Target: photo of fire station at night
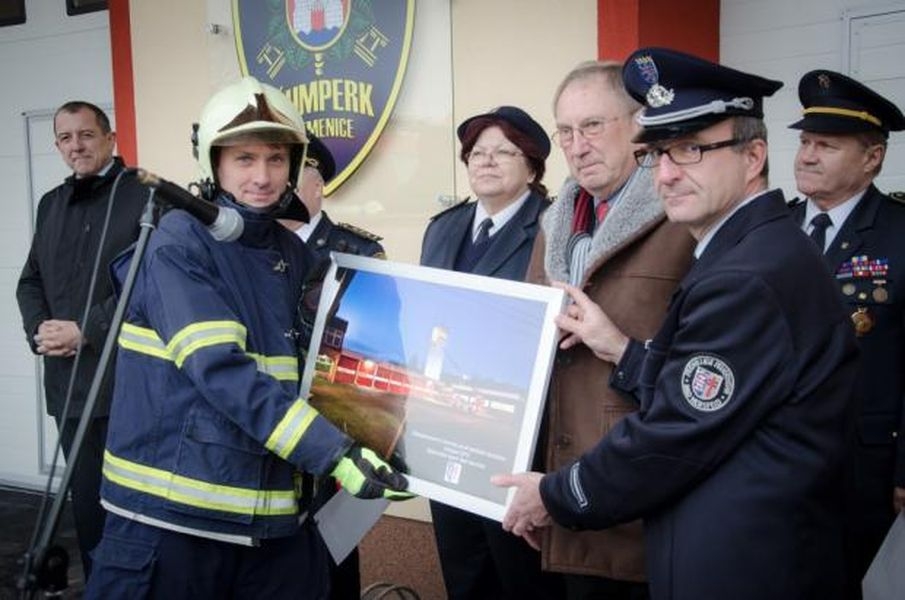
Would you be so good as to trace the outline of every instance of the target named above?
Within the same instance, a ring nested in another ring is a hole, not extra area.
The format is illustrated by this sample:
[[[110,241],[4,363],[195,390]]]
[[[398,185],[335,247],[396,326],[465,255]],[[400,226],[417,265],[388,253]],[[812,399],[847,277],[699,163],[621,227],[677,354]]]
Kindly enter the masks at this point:
[[[407,367],[385,362],[378,362],[352,351],[343,350],[342,343],[347,325],[344,320],[336,317],[327,326],[315,368],[317,376],[334,383],[353,385],[361,389],[372,389],[407,396],[414,396],[445,404],[468,413],[490,414],[494,410],[511,415],[515,414],[519,402],[523,400],[522,395],[517,392],[472,386],[465,383],[445,383],[439,377],[442,366],[442,349],[448,334],[447,330],[439,325],[431,331],[432,351],[423,372],[411,371]]]
[[[537,337],[545,311],[543,305],[518,298],[489,299],[489,292],[455,288],[428,282],[357,271],[335,300],[332,313],[322,332],[311,388],[310,403],[348,433],[390,459],[412,467],[436,453],[422,447],[415,458],[413,450],[427,440],[443,439],[453,429],[457,443],[481,449],[480,453],[502,459],[518,433],[538,344]]]

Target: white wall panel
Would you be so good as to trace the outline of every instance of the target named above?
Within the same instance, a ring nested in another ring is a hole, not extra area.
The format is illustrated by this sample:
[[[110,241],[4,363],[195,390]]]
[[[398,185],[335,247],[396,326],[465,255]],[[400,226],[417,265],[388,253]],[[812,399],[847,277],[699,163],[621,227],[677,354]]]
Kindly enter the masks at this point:
[[[4,218],[0,220],[0,374],[0,404],[3,408],[3,417],[0,421],[0,482],[41,487],[44,478],[39,461],[38,448],[47,425],[39,411],[37,363],[27,347],[15,298],[15,287],[31,241],[32,199],[28,183],[28,155],[24,114],[52,109],[70,99],[84,99],[103,105],[112,105],[112,89],[108,13],[104,11],[69,17],[62,0],[26,0],[26,24],[0,28],[0,81],[4,82],[0,102],[0,137],[4,142],[0,149],[0,179],[3,183]],[[60,182],[67,171],[53,146],[52,129],[45,123],[40,138],[32,141],[36,191],[40,192]]]
[[[783,188],[789,198],[797,196],[793,173],[793,162],[798,143],[798,132],[786,127],[800,117],[801,109],[797,95],[798,81],[803,74],[813,69],[824,68],[846,73],[866,83],[902,106],[905,102],[905,14],[905,2],[884,0],[723,0],[721,4],[721,61],[726,64],[786,82],[784,88],[765,102],[766,119],[770,135],[771,184]],[[903,134],[893,134],[883,172],[876,182],[879,188],[888,191],[905,188],[905,158]],[[849,42],[849,24],[856,36]]]

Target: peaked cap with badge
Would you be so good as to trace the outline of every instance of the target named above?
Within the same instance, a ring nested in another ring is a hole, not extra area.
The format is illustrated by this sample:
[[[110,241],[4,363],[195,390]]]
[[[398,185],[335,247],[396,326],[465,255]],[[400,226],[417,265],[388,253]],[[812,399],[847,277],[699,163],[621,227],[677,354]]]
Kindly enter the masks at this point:
[[[774,94],[784,83],[740,71],[685,53],[665,48],[650,47],[637,50],[624,62],[623,79],[629,95],[646,106],[637,121],[644,128],[633,141],[643,143],[677,138],[706,128],[732,116],[763,117],[763,98]]]
[[[385,251],[380,242],[382,238],[366,230],[347,223],[334,223],[323,210],[321,219],[308,239],[308,246],[321,258],[328,259],[330,251],[334,251],[380,258],[386,258]],[[317,170],[326,184],[335,176],[336,169],[334,158],[326,145],[313,134],[308,133],[309,143],[304,165]]]
[[[320,174],[324,182],[327,183],[332,179],[335,174],[335,161],[331,153],[324,143],[313,134],[309,132],[308,137],[309,142],[305,159],[305,166],[315,168]]]
[[[879,94],[858,81],[837,72],[826,70],[814,70],[805,74],[799,82],[798,95],[803,108],[803,118],[789,126],[790,128],[825,134],[844,134],[868,131],[879,131],[887,138],[890,131],[900,131],[905,129],[905,117],[897,106]]]

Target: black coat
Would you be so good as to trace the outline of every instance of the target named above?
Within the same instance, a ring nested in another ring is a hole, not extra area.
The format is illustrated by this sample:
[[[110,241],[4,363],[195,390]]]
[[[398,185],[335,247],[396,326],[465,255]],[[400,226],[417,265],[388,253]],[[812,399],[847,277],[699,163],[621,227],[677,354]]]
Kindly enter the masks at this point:
[[[530,259],[535,237],[538,231],[540,216],[549,204],[548,200],[533,191],[519,210],[502,229],[493,235],[491,245],[470,271],[476,274],[519,281],[524,281]],[[454,270],[458,253],[466,236],[471,234],[476,202],[462,202],[434,216],[424,235],[420,263],[422,265]]]
[[[540,555],[521,540],[504,531],[498,522],[432,501],[431,510],[445,587],[449,598],[562,598],[558,575],[541,571]],[[542,196],[532,192],[521,207],[503,227],[491,237],[484,253],[474,262],[466,266],[458,262],[460,249],[470,243],[477,202],[462,202],[434,216],[429,224],[424,236],[420,264],[450,270],[459,270],[494,278],[521,281],[525,278],[541,216],[550,203]]]
[[[845,221],[825,254],[825,261],[836,279],[838,292],[850,315],[867,315],[870,328],[857,338],[861,353],[860,367],[854,388],[858,411],[855,424],[854,450],[850,453],[846,490],[846,525],[850,540],[852,580],[859,582],[894,519],[892,503],[893,486],[905,487],[905,204],[881,193],[871,185]],[[853,257],[866,257],[867,261],[886,261],[887,273],[854,272],[849,269]],[[801,202],[792,207],[793,214],[799,225],[803,221],[806,204]]]
[[[32,245],[18,283],[16,294],[27,340],[33,352],[37,350],[33,337],[41,323],[48,319],[81,321],[113,183],[125,166],[117,157],[113,166],[104,176],[80,180],[70,177],[42,197],[38,209]],[[114,257],[138,238],[140,220],[149,192],[132,177],[123,177],[118,189],[97,276],[92,305],[81,331],[85,339],[69,416],[78,417],[81,413],[111,321],[116,303],[107,267]],[[62,410],[74,358],[44,357],[44,382],[48,413],[58,417]],[[108,415],[112,375],[98,397],[95,415]]]
[[[866,309],[872,323],[870,330],[857,338],[862,352],[862,364],[855,390],[860,412],[858,417],[857,438],[861,446],[883,446],[888,454],[883,482],[887,489],[887,504],[891,503],[892,484],[905,488],[905,369],[905,205],[881,193],[871,185],[842,226],[825,255],[826,262],[832,273],[836,274],[839,292],[850,313],[856,313],[859,308]],[[844,277],[839,269],[854,257],[866,257],[870,260],[887,259],[888,273],[884,276]],[[796,221],[801,225],[806,204],[802,201],[791,208]]]
[[[599,444],[570,468],[545,476],[540,487],[545,505],[556,522],[578,528],[602,528],[639,517],[644,517],[650,589],[654,600],[747,599],[795,600],[835,598],[841,583],[841,543],[839,487],[857,353],[850,324],[816,248],[790,218],[781,193],[772,191],[740,209],[723,225],[676,291],[662,328],[647,345],[633,341],[613,374],[612,385],[639,398],[641,409],[621,420]]]

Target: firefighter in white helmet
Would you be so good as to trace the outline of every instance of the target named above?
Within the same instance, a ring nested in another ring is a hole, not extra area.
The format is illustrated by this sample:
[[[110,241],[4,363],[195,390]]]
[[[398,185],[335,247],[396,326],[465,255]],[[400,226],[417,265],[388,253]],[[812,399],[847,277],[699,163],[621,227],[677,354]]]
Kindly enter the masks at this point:
[[[86,598],[322,598],[328,589],[326,550],[311,521],[302,519],[310,499],[304,495],[303,474],[332,474],[348,491],[361,497],[405,498],[406,478],[329,423],[297,393],[299,368],[293,332],[298,294],[314,260],[297,237],[274,220],[304,211],[294,193],[307,140],[303,120],[285,96],[276,89],[246,77],[215,94],[202,111],[197,132],[198,161],[206,181],[205,194],[220,205],[237,209],[245,224],[237,241],[217,241],[203,224],[181,209],[164,214],[142,260],[121,333],[101,495],[108,516],[103,538],[94,553],[95,567],[86,589]],[[118,277],[125,273],[128,257],[114,266]]]

